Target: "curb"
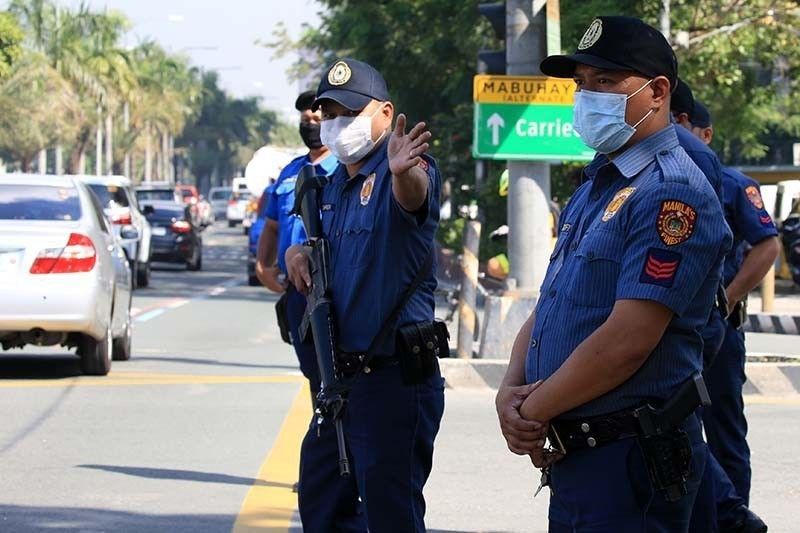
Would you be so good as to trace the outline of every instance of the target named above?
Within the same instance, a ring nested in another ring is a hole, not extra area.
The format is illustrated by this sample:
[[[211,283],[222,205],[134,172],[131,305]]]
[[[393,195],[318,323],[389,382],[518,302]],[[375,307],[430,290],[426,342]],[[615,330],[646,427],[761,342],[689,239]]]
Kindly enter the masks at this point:
[[[504,375],[508,361],[497,359],[477,359],[471,360],[450,358],[440,360],[441,373],[445,380],[448,388],[462,390],[468,389],[475,390],[496,390],[501,382]],[[744,394],[752,396],[781,397],[800,395],[800,363],[790,363],[746,362],[746,372],[748,379],[744,386]]]
[[[744,325],[744,332],[763,333],[768,333],[792,335],[796,335],[800,334],[800,316],[783,314],[784,315],[773,314],[756,313],[752,314],[748,314],[748,318]]]

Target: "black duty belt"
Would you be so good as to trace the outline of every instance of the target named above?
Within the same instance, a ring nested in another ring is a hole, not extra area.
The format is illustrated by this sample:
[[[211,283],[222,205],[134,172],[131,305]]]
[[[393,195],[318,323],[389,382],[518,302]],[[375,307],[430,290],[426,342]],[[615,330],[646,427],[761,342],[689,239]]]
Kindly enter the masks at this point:
[[[337,352],[337,360],[338,370],[347,377],[356,373],[360,367],[361,363],[367,355],[364,353],[342,352]],[[397,355],[387,356],[376,355],[370,359],[368,365],[364,367],[364,373],[367,374],[374,370],[379,370],[387,367],[399,365],[399,359]]]
[[[639,423],[634,413],[634,409],[631,409],[610,414],[584,418],[564,420],[557,419],[550,422],[549,436],[552,446],[565,452],[570,452],[578,450],[597,447],[623,439],[637,437],[639,433]]]

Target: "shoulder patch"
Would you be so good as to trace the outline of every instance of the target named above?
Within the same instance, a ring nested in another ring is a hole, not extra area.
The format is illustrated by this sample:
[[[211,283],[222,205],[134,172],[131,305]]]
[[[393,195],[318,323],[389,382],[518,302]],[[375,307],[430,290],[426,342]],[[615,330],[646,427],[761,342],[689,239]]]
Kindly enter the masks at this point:
[[[626,187],[617,192],[606,208],[602,218],[602,222],[606,222],[612,218],[637,188],[633,187]]]
[[[765,227],[773,227],[774,223],[772,219],[768,213],[765,213],[761,215],[760,214],[759,219],[761,224]]]
[[[754,185],[750,185],[745,189],[745,193],[748,199],[753,206],[760,210],[764,208],[764,204],[758,188]]]
[[[682,257],[679,253],[667,250],[656,248],[650,248],[646,256],[640,278],[640,282],[669,288],[673,285]]]
[[[680,244],[688,240],[693,233],[697,217],[695,209],[691,206],[679,200],[667,200],[662,202],[661,209],[657,218],[657,230],[663,243],[668,246],[672,246]]]

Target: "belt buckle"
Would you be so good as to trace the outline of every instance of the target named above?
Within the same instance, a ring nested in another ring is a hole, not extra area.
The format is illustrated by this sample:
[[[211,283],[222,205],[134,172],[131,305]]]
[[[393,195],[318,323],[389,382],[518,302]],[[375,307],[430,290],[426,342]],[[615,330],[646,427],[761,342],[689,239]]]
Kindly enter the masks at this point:
[[[562,455],[566,455],[567,453],[566,447],[565,447],[561,438],[553,424],[550,424],[548,430],[548,436],[549,447],[547,451],[551,453],[558,453]]]

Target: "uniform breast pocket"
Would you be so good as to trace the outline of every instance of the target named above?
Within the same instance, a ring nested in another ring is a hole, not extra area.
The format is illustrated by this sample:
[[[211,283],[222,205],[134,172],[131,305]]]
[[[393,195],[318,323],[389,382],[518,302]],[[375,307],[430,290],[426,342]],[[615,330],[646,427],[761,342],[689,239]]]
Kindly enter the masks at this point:
[[[374,254],[375,243],[374,242],[374,220],[369,216],[355,216],[352,220],[346,221],[341,231],[340,244],[337,262],[338,267],[354,269],[366,267],[371,264]]]
[[[617,284],[620,273],[620,264],[623,245],[622,236],[613,233],[596,231],[585,236],[575,253],[573,275],[568,284],[567,297],[578,306],[595,307],[612,307],[615,301]]]

